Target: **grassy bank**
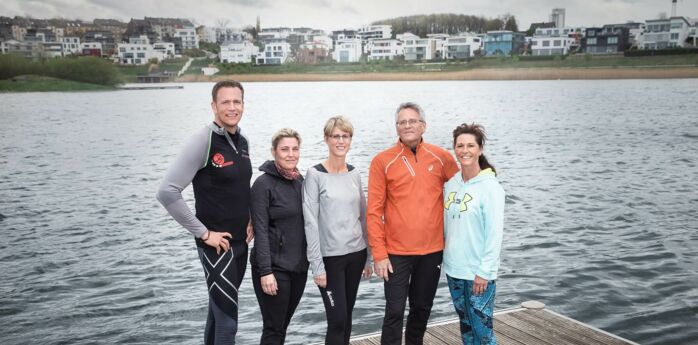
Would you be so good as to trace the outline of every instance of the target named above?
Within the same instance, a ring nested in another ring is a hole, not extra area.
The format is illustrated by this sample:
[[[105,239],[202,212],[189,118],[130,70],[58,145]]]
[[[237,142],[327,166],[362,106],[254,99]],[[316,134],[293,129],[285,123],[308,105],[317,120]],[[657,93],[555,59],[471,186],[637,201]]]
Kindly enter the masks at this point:
[[[314,65],[305,65],[290,63],[281,65],[259,66],[248,64],[215,64],[221,70],[218,75],[249,75],[302,74],[332,74],[400,73],[450,72],[469,71],[484,69],[523,69],[540,68],[544,69],[567,68],[650,68],[673,67],[698,67],[698,55],[649,56],[645,57],[625,57],[621,55],[604,55],[598,56],[581,54],[567,57],[520,57],[516,56],[476,58],[469,61],[451,61],[419,63],[400,61],[379,61],[344,64],[334,63],[326,63]]]
[[[9,79],[0,80],[0,92],[40,92],[57,91],[61,92],[68,91],[95,91],[116,90],[116,87],[111,86],[80,82],[43,76],[28,75],[26,76],[19,76]]]

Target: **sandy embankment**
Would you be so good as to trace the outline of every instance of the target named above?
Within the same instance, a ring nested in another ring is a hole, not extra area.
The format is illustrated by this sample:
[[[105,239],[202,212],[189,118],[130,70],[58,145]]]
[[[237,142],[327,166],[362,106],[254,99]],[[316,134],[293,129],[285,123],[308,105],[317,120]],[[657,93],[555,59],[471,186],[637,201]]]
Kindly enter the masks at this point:
[[[227,75],[208,77],[201,75],[186,75],[177,79],[178,82],[210,82],[229,79],[233,79],[245,82],[322,81],[412,81],[442,80],[570,80],[587,79],[591,80],[602,79],[648,79],[681,78],[698,78],[698,67],[647,67],[643,68],[523,68],[477,69],[464,71],[442,72],[377,73],[337,73],[279,74],[249,74]]]

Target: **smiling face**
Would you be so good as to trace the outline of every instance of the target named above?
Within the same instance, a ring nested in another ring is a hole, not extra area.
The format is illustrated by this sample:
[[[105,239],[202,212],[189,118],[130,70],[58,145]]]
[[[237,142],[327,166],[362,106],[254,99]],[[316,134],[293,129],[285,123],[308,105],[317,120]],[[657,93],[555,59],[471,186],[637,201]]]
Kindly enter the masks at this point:
[[[406,145],[413,148],[419,144],[426,129],[426,124],[420,117],[419,113],[415,110],[411,108],[403,108],[398,114],[396,122],[396,130],[401,142]]]
[[[280,140],[275,148],[272,148],[272,154],[276,163],[282,168],[288,170],[293,170],[297,166],[300,156],[300,147],[299,143],[297,139],[293,137],[285,137]]]
[[[244,112],[244,107],[243,94],[241,89],[234,87],[223,87],[218,90],[216,99],[210,104],[215,115],[214,122],[220,126],[233,133],[237,130],[237,126]]]
[[[331,156],[340,157],[345,157],[347,154],[351,146],[352,138],[351,134],[337,127],[334,127],[329,136],[325,136],[325,141],[328,147]]]
[[[474,167],[475,165],[479,165],[479,158],[482,153],[482,147],[478,145],[476,136],[472,134],[461,134],[456,139],[454,149],[455,154],[463,170]]]

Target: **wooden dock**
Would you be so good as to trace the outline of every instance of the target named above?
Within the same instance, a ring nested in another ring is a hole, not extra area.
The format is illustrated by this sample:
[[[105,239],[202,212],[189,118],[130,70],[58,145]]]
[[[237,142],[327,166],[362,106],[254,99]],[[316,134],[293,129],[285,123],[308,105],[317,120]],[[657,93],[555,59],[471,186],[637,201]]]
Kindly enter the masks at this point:
[[[495,312],[495,320],[494,324],[497,344],[505,345],[638,345],[636,343],[567,317],[544,308],[544,304],[532,301],[522,303],[521,307]],[[462,344],[459,327],[459,320],[454,320],[430,324],[427,329],[424,340],[424,345],[455,345]],[[355,345],[380,345],[380,333],[351,338],[350,344]]]

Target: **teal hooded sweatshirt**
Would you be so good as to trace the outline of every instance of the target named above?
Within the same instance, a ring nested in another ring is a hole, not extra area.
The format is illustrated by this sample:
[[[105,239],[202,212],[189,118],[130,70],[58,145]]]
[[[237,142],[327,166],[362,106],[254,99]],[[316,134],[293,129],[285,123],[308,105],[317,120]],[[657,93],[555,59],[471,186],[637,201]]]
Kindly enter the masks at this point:
[[[497,278],[503,234],[503,217],[505,201],[505,193],[495,176],[494,172],[489,168],[482,171],[475,177],[465,183],[460,172],[451,178],[444,186],[444,222],[445,246],[443,258],[444,270],[451,277],[460,279],[471,280],[478,276],[487,280],[493,280]]]

